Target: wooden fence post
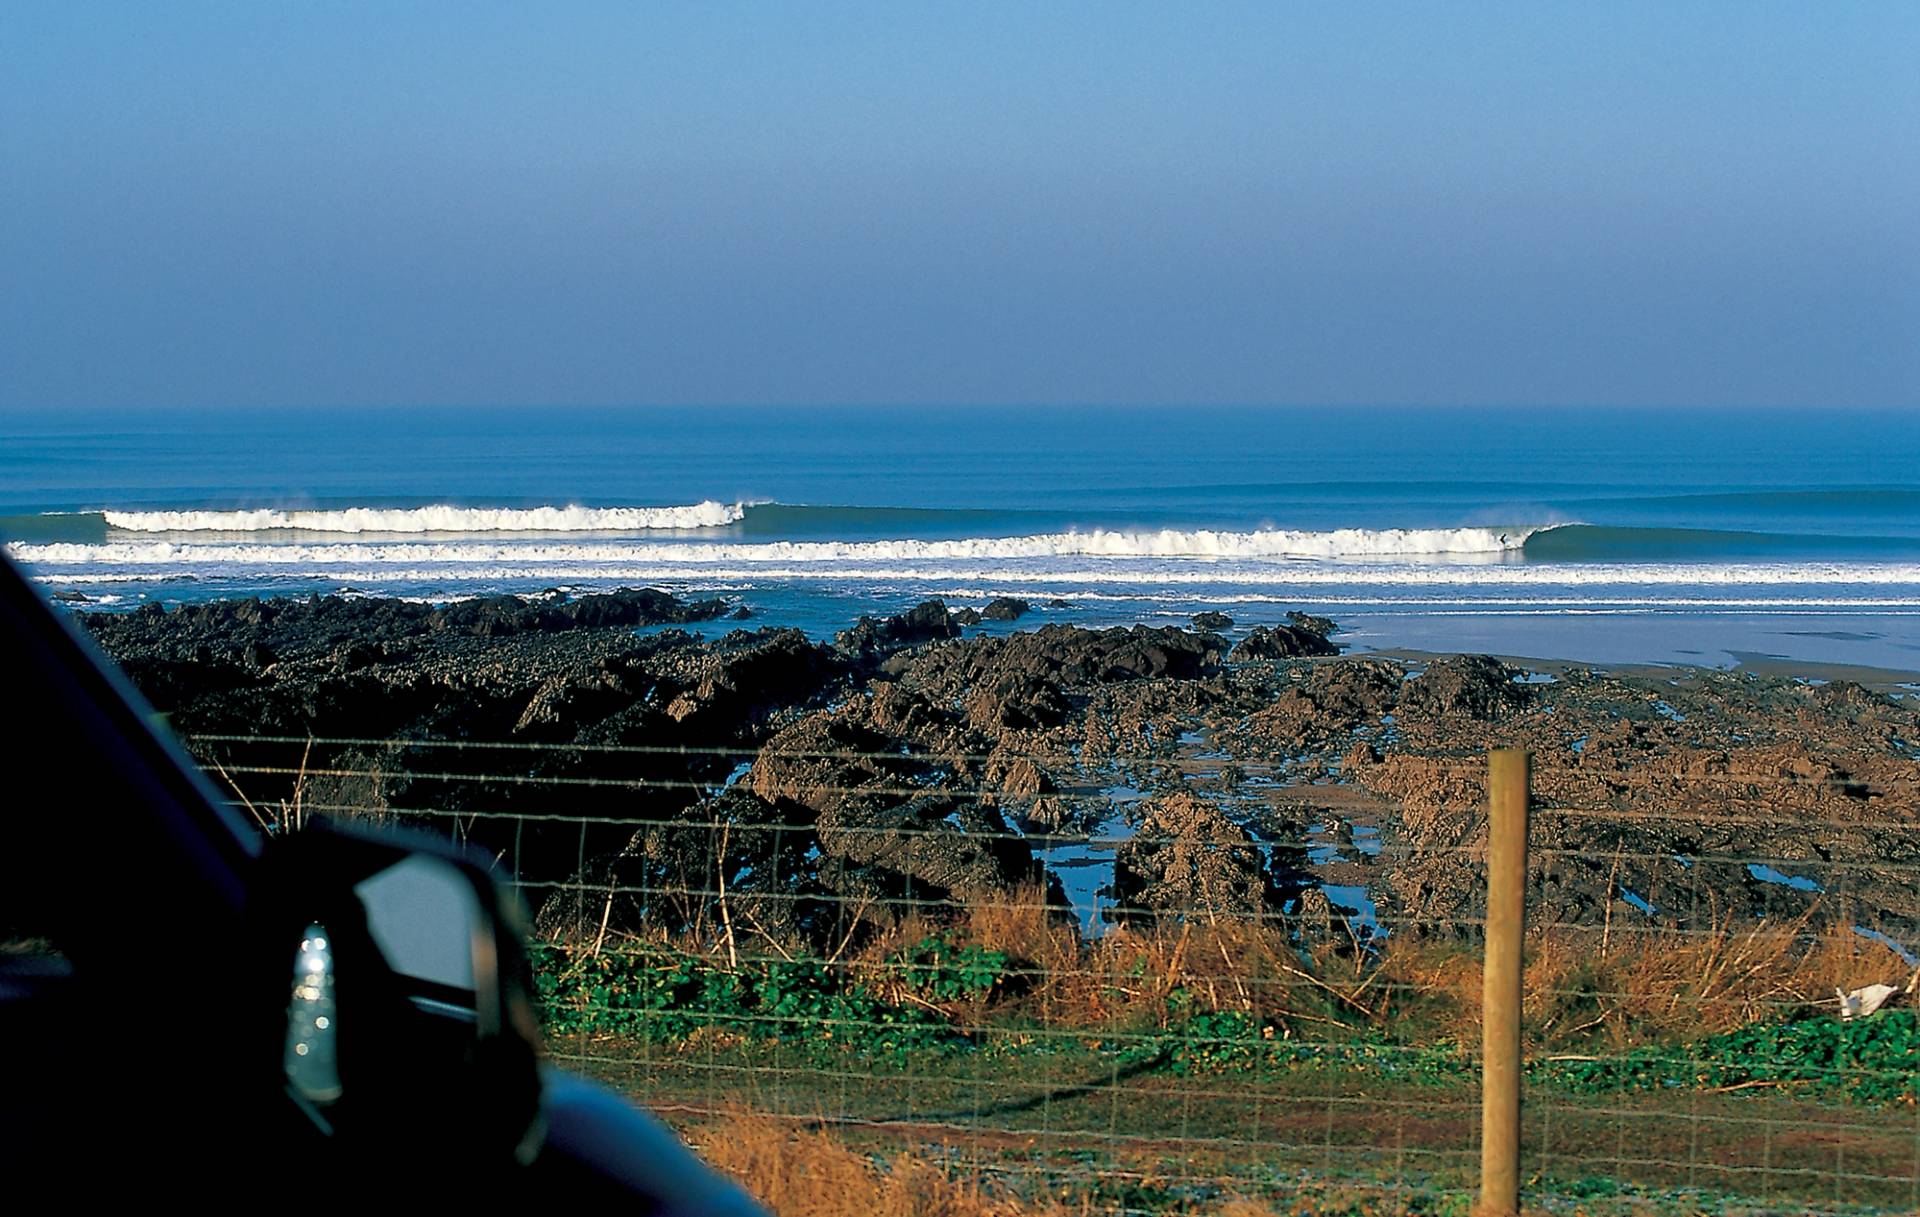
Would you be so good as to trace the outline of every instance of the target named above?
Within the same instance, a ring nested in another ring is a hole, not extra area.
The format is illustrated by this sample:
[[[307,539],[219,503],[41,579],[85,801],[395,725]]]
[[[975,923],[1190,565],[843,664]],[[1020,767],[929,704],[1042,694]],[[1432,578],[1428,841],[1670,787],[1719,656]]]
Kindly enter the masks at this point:
[[[1531,754],[1523,749],[1494,749],[1489,754],[1488,892],[1484,956],[1482,1137],[1481,1184],[1478,1211],[1483,1217],[1513,1217],[1518,1211],[1520,1139],[1522,963]]]

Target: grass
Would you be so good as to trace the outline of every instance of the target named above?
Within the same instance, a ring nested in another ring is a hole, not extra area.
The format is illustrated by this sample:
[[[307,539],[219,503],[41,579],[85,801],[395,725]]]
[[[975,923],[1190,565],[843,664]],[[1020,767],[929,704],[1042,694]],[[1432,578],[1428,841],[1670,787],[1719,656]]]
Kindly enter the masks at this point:
[[[1026,1217],[1049,1217],[1074,1211],[1048,1202],[1032,1203],[1013,1198],[995,1196],[978,1180],[908,1152],[885,1158],[859,1153],[829,1133],[761,1117],[739,1116],[711,1125],[698,1140],[699,1151],[715,1167],[733,1176],[781,1217]]]
[[[1444,1202],[1470,1192],[1477,1163],[1478,1084],[1470,1069],[1409,1078],[1388,1052],[1339,1064],[1181,1072],[1162,1067],[1126,1072],[1113,1054],[981,1050],[887,1058],[811,1041],[698,1034],[675,1043],[639,1043],[616,1035],[560,1036],[552,1046],[561,1062],[622,1089],[693,1132],[741,1116],[776,1120],[788,1129],[828,1135],[883,1163],[907,1153],[952,1169],[991,1199],[1071,1201],[1099,1212],[1199,1212],[1238,1195],[1284,1208],[1300,1194],[1368,1196],[1379,1202],[1368,1212],[1445,1212]],[[1834,1093],[1787,1088],[1633,1088],[1591,1092],[1535,1077],[1528,1082],[1524,1133],[1526,1193],[1546,1204],[1577,1200],[1588,1212],[1616,1212],[1598,1201],[1625,1197],[1617,1211],[1730,1212],[1906,1212],[1915,1208],[1916,1116],[1912,1109],[1862,1106]]]
[[[1122,928],[1089,943],[1037,907],[1015,901],[943,925],[911,918],[882,927],[856,949],[819,959],[778,941],[724,952],[682,941],[630,938],[536,951],[541,995],[554,1030],[619,1033],[666,1043],[695,1034],[811,1039],[847,1032],[872,1055],[1081,1047],[1159,1057],[1174,1070],[1312,1061],[1386,1048],[1466,1067],[1480,1033],[1481,970],[1476,947],[1455,941],[1391,940],[1378,952],[1327,947],[1306,955],[1275,926],[1230,921]],[[1529,945],[1522,1026],[1529,1056],[1542,1066],[1584,1057],[1654,1059],[1665,1049],[1714,1058],[1802,1056],[1835,1037],[1819,1030],[1738,1037],[1745,1028],[1832,1027],[1833,989],[1891,976],[1886,949],[1851,934],[1809,936],[1799,924],[1762,928],[1610,935],[1565,927],[1535,933]],[[1835,1059],[1864,1069],[1895,1058],[1906,1045],[1861,1034]],[[1884,1102],[1912,1096],[1910,1086],[1859,1096]],[[1557,1075],[1592,1080],[1601,1071],[1561,1069]],[[1895,1016],[1859,1026],[1901,1026]]]
[[[1199,1217],[1469,1217],[1474,1198],[1469,1177],[1461,1173],[1435,1180],[1314,1178],[1295,1171],[1233,1177],[1202,1162],[1142,1154],[1114,1155],[1074,1152],[1043,1158],[1026,1147],[946,1140],[886,1138],[761,1115],[723,1114],[682,1124],[699,1153],[763,1200],[777,1217],[1049,1217],[1118,1212],[1168,1213]],[[1782,1196],[1771,1199],[1720,1190],[1709,1169],[1700,1180],[1637,1183],[1579,1170],[1554,1173],[1534,1165],[1525,1181],[1525,1214],[1565,1217],[1622,1217],[1626,1214],[1747,1217],[1813,1212],[1815,1203]],[[1896,1194],[1893,1208],[1829,1196],[1819,1197],[1818,1211],[1843,1214],[1905,1211]],[[1216,1182],[1203,1182],[1211,1168]]]
[[[696,1146],[712,1165],[736,1178],[779,1217],[1073,1217],[1139,1204],[1155,1205],[1152,1211],[1189,1214],[1193,1217],[1370,1217],[1392,1213],[1467,1213],[1463,1197],[1385,1195],[1349,1188],[1299,1189],[1300,1194],[1282,1207],[1241,1196],[1161,1205],[1177,1185],[1165,1178],[1118,1172],[1104,1178],[1088,1173],[1076,1185],[1054,1182],[1041,1189],[1025,1188],[970,1164],[922,1152],[860,1153],[845,1139],[828,1132],[756,1116],[734,1116],[703,1128]]]
[[[1230,921],[1122,928],[1091,942],[1019,901],[942,923],[903,918],[824,959],[771,940],[720,947],[635,937],[541,951],[539,975],[557,1056],[648,1101],[713,1144],[718,1163],[770,1188],[781,1213],[956,1213],[1181,1212],[1198,1214],[1462,1212],[1476,1160],[1480,963],[1471,944],[1406,938],[1375,952],[1329,947],[1304,955],[1275,928]],[[1529,948],[1526,992],[1529,1188],[1556,1212],[1698,1212],[1901,1211],[1913,1207],[1920,1016],[1900,1008],[1851,1024],[1832,1017],[1832,988],[1891,977],[1890,955],[1870,942],[1782,925],[1760,929],[1621,935],[1560,928],[1536,932]]]

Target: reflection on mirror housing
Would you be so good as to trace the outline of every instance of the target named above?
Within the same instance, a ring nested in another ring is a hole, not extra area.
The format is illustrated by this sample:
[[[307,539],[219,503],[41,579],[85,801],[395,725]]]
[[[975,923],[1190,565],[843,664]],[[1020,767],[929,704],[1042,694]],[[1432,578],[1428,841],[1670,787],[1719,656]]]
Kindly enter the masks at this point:
[[[288,1081],[299,1096],[316,1105],[330,1104],[342,1095],[337,1063],[337,1018],[333,996],[334,978],[331,946],[324,925],[310,924],[302,935],[296,957],[287,1025],[285,1068]]]

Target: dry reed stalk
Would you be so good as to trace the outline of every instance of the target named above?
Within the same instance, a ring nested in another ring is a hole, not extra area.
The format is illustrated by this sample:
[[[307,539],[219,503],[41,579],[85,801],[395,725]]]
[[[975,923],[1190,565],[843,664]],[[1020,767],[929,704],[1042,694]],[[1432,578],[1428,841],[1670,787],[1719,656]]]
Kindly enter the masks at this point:
[[[273,827],[261,814],[238,784],[217,759],[209,762],[264,831],[271,832]]]
[[[732,921],[727,897],[726,876],[726,862],[731,826],[729,822],[723,826],[716,865],[717,886],[720,915],[724,929],[724,939],[727,950],[730,970],[738,971],[738,962]]]

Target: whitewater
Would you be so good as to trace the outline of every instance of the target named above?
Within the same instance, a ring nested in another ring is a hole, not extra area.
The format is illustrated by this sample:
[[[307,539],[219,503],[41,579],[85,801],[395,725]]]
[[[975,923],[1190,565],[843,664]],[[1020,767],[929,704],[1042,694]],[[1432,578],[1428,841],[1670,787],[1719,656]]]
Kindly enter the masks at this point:
[[[107,525],[118,530],[147,533],[202,532],[239,533],[271,531],[351,533],[619,532],[641,530],[706,528],[735,523],[743,518],[746,506],[709,500],[687,506],[637,507],[538,506],[533,508],[478,508],[439,504],[407,509],[356,507],[339,510],[294,510],[282,509],[145,511],[107,510],[101,513]]]
[[[169,541],[25,544],[14,546],[21,560],[42,564],[242,563],[284,565],[383,562],[482,563],[518,559],[540,563],[628,561],[831,563],[888,560],[1023,560],[1067,557],[1237,559],[1374,559],[1497,555],[1520,550],[1534,529],[1466,528],[1310,531],[1264,530],[1247,532],[1161,530],[1146,532],[1103,530],[1028,536],[838,542],[772,541],[752,544],[607,542],[589,544],[515,543],[468,543],[200,544]],[[515,516],[581,509],[540,509]],[[603,509],[598,516],[644,509]],[[343,518],[352,512],[328,513]]]

